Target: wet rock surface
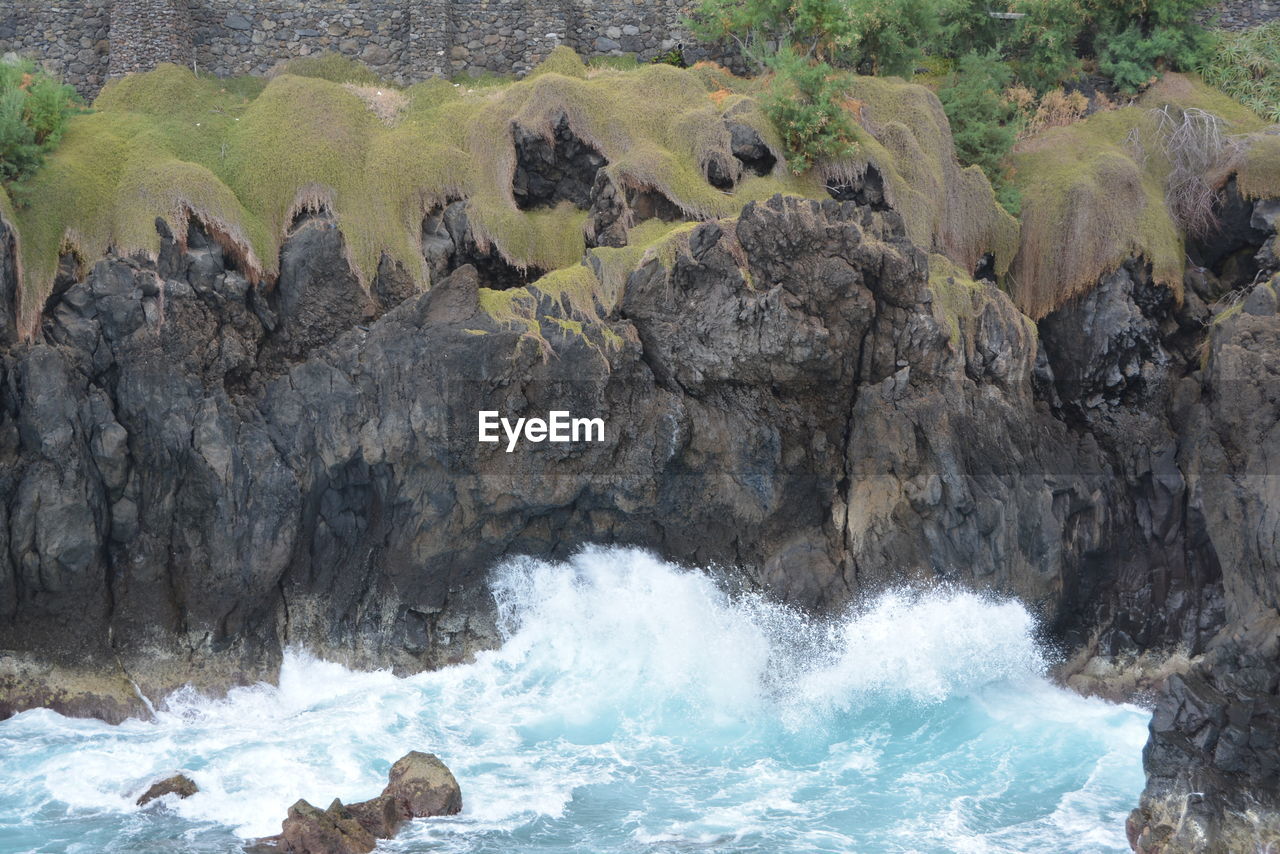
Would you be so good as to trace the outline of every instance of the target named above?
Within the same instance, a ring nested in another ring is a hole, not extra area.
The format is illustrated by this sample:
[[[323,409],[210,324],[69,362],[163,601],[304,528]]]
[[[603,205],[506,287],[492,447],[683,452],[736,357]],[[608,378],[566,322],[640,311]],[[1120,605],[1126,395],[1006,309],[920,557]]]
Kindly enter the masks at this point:
[[[245,848],[252,854],[364,854],[375,849],[378,839],[392,839],[407,820],[457,814],[462,808],[461,790],[451,772],[434,754],[412,751],[399,759],[391,768],[388,784],[380,796],[363,802],[347,805],[336,799],[324,810],[300,799],[290,808],[279,835],[255,841]]]
[[[322,810],[303,800],[296,802],[290,809],[277,843],[278,850],[287,854],[367,854],[375,849],[376,839],[339,800],[335,799],[327,809]]]
[[[170,794],[175,795],[180,799],[184,799],[197,793],[200,789],[190,778],[183,774],[177,774],[168,778],[158,781],[150,786],[136,801],[136,806],[144,806],[153,801]]]

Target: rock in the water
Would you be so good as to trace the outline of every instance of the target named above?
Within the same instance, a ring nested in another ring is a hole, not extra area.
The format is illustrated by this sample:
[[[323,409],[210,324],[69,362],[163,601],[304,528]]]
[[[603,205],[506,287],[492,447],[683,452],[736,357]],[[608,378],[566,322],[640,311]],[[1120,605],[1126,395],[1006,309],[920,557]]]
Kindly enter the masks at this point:
[[[299,800],[290,809],[279,838],[279,849],[288,854],[366,854],[375,848],[375,839],[339,800],[335,799],[327,810],[321,810],[305,800]]]
[[[251,854],[268,854],[273,851],[288,854],[350,854],[373,851],[377,839],[391,839],[409,818],[457,814],[461,809],[461,793],[458,783],[448,768],[433,754],[412,751],[392,765],[388,784],[380,796],[347,806],[336,798],[327,810],[321,810],[305,800],[299,800],[291,807],[278,836],[258,840],[244,849]]]
[[[386,795],[382,795],[370,800],[349,805],[347,809],[366,830],[376,838],[385,839],[393,838],[405,821],[413,817],[409,812],[407,805],[402,799]]]
[[[170,794],[175,794],[182,800],[197,793],[199,789],[196,783],[183,774],[177,774],[168,778],[155,782],[136,801],[137,806],[144,806],[154,800]]]
[[[433,754],[414,751],[401,758],[393,765],[389,775],[389,782],[382,795],[397,799],[404,803],[412,817],[425,817],[456,814],[462,810],[462,800],[459,785],[450,770]]]

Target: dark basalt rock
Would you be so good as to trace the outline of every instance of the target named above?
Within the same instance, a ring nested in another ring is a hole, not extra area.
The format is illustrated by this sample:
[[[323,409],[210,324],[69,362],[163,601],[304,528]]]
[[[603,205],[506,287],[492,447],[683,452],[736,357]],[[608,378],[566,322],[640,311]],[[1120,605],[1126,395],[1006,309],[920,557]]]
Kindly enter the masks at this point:
[[[483,281],[483,286],[495,290],[505,290],[524,286],[542,276],[544,271],[534,267],[518,268],[509,263],[491,243],[480,244],[471,227],[465,200],[458,200],[429,213],[423,220],[421,242],[422,252],[433,282],[439,281],[463,266],[473,266]]]
[[[891,210],[885,195],[883,177],[873,165],[868,164],[862,175],[850,178],[829,181],[826,186],[827,193],[836,201],[848,201],[880,211]]]
[[[561,201],[567,201],[584,210],[591,206],[590,194],[598,171],[607,164],[606,158],[597,150],[574,134],[566,117],[561,116],[554,126],[550,138],[516,124],[512,130],[517,159],[512,190],[517,205],[523,210],[554,205]]]
[[[1143,757],[1148,780],[1140,806],[1129,816],[1128,827],[1131,845],[1140,854],[1163,852],[1225,852],[1266,850],[1280,844],[1280,644],[1280,621],[1272,620],[1236,637],[1222,639],[1187,675],[1169,677],[1156,704]]]
[[[157,799],[170,794],[175,794],[180,799],[184,799],[197,793],[200,789],[192,780],[183,774],[177,774],[168,778],[158,781],[150,786],[136,801],[136,806],[143,806]]]
[[[1073,416],[1085,419],[1101,407],[1113,408],[1127,401],[1137,402],[1150,385],[1165,373],[1171,358],[1163,347],[1160,318],[1171,309],[1173,299],[1167,290],[1152,285],[1150,272],[1142,262],[1134,260],[1100,280],[1096,287],[1039,322],[1040,330],[1062,401],[1067,401]]]
[[[587,245],[617,247],[627,245],[629,228],[649,219],[657,218],[670,222],[686,219],[682,209],[657,189],[633,186],[619,187],[605,171],[598,174],[591,192],[592,203],[586,227]]]
[[[1280,317],[1271,311],[1242,311],[1211,326],[1201,386],[1180,400],[1180,462],[1188,481],[1187,506],[1198,514],[1222,568],[1225,624],[1187,674],[1169,679],[1158,694],[1144,761],[1149,780],[1140,805],[1129,821],[1136,850],[1152,852],[1230,852],[1280,846],[1280,567],[1280,555],[1272,545],[1280,534],[1280,511],[1268,483],[1280,456],[1275,427],[1280,421],[1280,396],[1274,369],[1274,355],[1280,344]],[[1272,292],[1266,305],[1273,303],[1276,282],[1256,286]]]
[[[728,124],[731,136],[731,149],[733,156],[741,162],[744,169],[758,176],[765,176],[772,172],[777,162],[776,157],[755,129],[739,122],[732,122]]]

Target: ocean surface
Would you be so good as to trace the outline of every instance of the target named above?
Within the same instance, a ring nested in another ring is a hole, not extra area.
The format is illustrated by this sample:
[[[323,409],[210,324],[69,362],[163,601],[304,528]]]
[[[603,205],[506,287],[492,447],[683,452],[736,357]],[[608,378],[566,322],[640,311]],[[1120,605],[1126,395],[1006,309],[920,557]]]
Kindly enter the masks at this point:
[[[1124,819],[1144,784],[1140,758],[1148,717],[1141,709],[1079,698],[1046,682],[1033,619],[1020,605],[953,591],[887,594],[830,623],[810,620],[757,597],[727,594],[710,578],[629,549],[592,549],[563,564],[520,560],[495,569],[494,584],[506,643],[473,663],[402,679],[385,672],[354,672],[296,651],[287,657],[278,687],[259,684],[214,700],[186,691],[163,699],[157,719],[112,726],[35,709],[0,723],[0,852],[237,852],[245,838],[277,833],[289,805],[300,797],[325,807],[335,796],[349,803],[379,794],[391,763],[412,748],[436,753],[453,769],[464,794],[462,815],[412,822],[380,852],[1038,852],[1125,852]],[[154,780],[180,770],[198,782],[200,794],[138,810],[133,800]]]

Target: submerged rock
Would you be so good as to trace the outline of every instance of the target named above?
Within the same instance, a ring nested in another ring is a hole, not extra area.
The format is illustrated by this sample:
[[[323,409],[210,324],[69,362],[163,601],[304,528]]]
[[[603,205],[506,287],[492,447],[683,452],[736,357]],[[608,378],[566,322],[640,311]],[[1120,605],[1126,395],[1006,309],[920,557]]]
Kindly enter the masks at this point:
[[[137,806],[144,806],[150,802],[169,794],[174,794],[180,799],[184,799],[197,793],[200,789],[195,782],[183,774],[177,774],[154,783],[136,801]]]

